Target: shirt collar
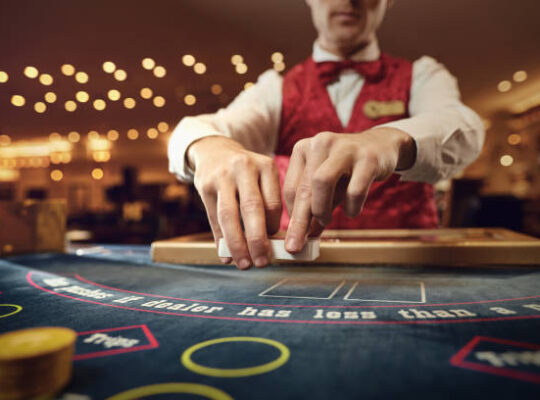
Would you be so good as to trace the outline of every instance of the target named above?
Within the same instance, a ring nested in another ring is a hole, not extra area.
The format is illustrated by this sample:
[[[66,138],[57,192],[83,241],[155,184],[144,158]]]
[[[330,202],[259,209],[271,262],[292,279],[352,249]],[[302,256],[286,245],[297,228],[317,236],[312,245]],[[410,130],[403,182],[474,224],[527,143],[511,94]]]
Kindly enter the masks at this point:
[[[377,39],[372,40],[367,46],[351,56],[350,59],[354,61],[374,61],[380,59],[380,51]],[[313,45],[313,50],[312,57],[315,63],[330,61],[340,61],[344,59],[327,51],[323,49],[316,40]]]

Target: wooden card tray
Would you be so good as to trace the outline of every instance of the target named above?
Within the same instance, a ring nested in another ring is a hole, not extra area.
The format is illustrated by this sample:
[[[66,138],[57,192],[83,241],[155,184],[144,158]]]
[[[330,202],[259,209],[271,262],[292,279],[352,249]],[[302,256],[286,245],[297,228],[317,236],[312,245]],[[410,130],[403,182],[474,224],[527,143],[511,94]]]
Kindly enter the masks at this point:
[[[404,230],[326,230],[321,237],[320,256],[309,264],[344,264],[449,265],[473,266],[478,265],[535,265],[540,267],[540,240],[532,237],[504,229],[496,228],[468,228],[460,229]],[[152,244],[152,257],[155,262],[207,265],[221,264],[211,233],[205,233],[180,237],[167,240],[157,241]]]

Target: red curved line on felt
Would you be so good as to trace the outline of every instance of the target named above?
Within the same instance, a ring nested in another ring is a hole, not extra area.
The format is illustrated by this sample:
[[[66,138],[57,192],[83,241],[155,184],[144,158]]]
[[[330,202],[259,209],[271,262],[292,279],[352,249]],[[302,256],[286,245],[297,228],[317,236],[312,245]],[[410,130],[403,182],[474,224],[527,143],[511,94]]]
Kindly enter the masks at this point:
[[[524,371],[518,371],[506,368],[492,366],[468,361],[464,361],[465,359],[476,346],[481,342],[491,342],[536,350],[540,348],[540,344],[535,344],[504,339],[494,338],[482,336],[476,336],[471,340],[450,359],[450,364],[456,367],[464,368],[486,373],[495,374],[509,378],[523,380],[535,383],[540,383],[540,375]]]
[[[73,274],[76,279],[89,284],[107,289],[146,296],[171,299],[176,300],[205,303],[235,305],[252,306],[279,307],[294,307],[317,308],[384,308],[407,307],[443,306],[463,305],[474,304],[481,304],[493,302],[501,302],[523,300],[531,299],[540,297],[540,295],[518,298],[491,300],[472,302],[441,303],[423,304],[409,303],[394,305],[376,305],[372,306],[364,305],[360,306],[348,305],[335,306],[327,305],[296,305],[274,304],[241,303],[226,302],[220,301],[202,300],[182,298],[138,292],[117,288],[97,283],[87,279],[77,274]]]
[[[263,322],[286,323],[326,324],[335,325],[387,325],[391,324],[402,325],[425,324],[436,324],[466,322],[477,322],[500,321],[530,319],[540,318],[540,314],[536,315],[528,316],[498,317],[455,320],[437,320],[415,321],[325,321],[303,320],[291,320],[269,319],[227,317],[198,315],[192,314],[184,314],[161,311],[145,310],[109,304],[102,303],[90,300],[77,298],[64,294],[58,293],[42,287],[31,280],[32,270],[25,276],[29,284],[38,289],[49,293],[79,301],[110,307],[134,311],[149,312],[147,313],[181,316],[196,318],[226,320]]]
[[[506,368],[502,368],[485,365],[465,361],[456,366],[464,368],[497,375],[503,376],[509,378],[515,379],[522,380],[534,383],[540,383],[540,375],[532,373],[511,370]]]
[[[135,325],[130,326],[102,329],[80,332],[76,333],[79,335],[86,335],[96,333],[109,332],[122,330],[126,330],[140,328],[145,334],[151,345],[155,346],[159,346],[159,344],[149,329],[146,324],[141,324]]]
[[[460,364],[464,359],[472,350],[478,343],[481,339],[481,337],[480,336],[476,336],[471,340],[450,359],[450,363],[455,366],[460,366]]]
[[[478,341],[483,341],[501,344],[508,345],[516,347],[521,347],[523,348],[535,350],[540,349],[540,344],[531,343],[505,339],[495,338],[484,336],[478,336]]]
[[[123,327],[119,327],[102,329],[98,329],[89,331],[77,332],[78,335],[87,335],[96,333],[109,332],[122,330],[126,330],[139,328],[143,329],[142,327],[146,325],[140,324],[139,325],[135,325]]]
[[[159,347],[159,344],[149,329],[146,324],[143,324],[142,328],[145,333],[147,336],[151,344],[153,344],[157,347]]]
[[[80,355],[74,355],[73,360],[77,361],[92,358],[109,356],[113,355],[139,351],[158,348],[159,344],[145,323],[144,324],[136,325],[121,327],[102,329],[94,330],[90,331],[78,332],[78,336],[106,332],[119,331],[139,328],[143,331],[149,343],[147,344],[125,349],[114,349],[97,352],[78,354]]]
[[[486,342],[502,344],[511,346],[524,348],[534,350],[540,349],[540,344],[536,344],[525,342],[521,342],[513,340],[495,338],[484,336],[476,336],[472,339],[460,350],[450,359],[450,363],[455,366],[461,366],[463,361],[472,350],[477,346],[479,342]]]
[[[76,361],[94,358],[103,357],[139,351],[152,349],[157,348],[149,344],[145,345],[127,349],[119,349],[100,351],[102,352],[86,353],[82,354],[73,356],[73,360]]]

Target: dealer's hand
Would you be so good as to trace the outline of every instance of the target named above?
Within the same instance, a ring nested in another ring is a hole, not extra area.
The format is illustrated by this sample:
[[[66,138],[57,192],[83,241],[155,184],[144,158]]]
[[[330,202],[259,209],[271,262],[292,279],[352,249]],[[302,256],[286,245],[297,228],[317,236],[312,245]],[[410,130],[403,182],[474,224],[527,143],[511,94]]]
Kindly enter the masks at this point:
[[[291,217],[286,236],[285,249],[293,254],[301,251],[305,244],[307,236],[318,236],[331,221],[333,208],[344,201],[344,212],[351,217],[358,215],[362,209],[368,193],[369,188],[373,181],[386,179],[397,169],[408,169],[414,164],[416,149],[414,140],[406,133],[400,130],[391,128],[380,128],[355,134],[338,134],[330,132],[322,132],[313,137],[297,142],[293,150],[283,189],[287,208]]]
[[[272,158],[246,150],[241,144],[227,137],[211,136],[196,141],[188,149],[187,156],[189,164],[195,171],[194,184],[200,195],[205,206],[211,228],[217,245],[220,238],[224,237],[236,265],[241,269],[247,269],[253,264],[258,267],[263,267],[268,264],[271,256],[268,235],[278,231],[282,207],[278,173]],[[222,259],[227,264],[232,259]]]

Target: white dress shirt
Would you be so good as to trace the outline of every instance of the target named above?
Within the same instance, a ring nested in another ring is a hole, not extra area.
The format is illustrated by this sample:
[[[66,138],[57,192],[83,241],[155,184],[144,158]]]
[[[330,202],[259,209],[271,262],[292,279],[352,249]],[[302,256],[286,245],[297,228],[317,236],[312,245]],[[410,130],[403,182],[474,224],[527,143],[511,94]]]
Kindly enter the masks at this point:
[[[432,58],[425,56],[413,62],[412,81],[408,109],[410,117],[375,127],[393,127],[406,132],[416,141],[417,153],[415,163],[410,169],[398,172],[402,180],[431,183],[450,178],[468,165],[478,156],[484,141],[484,130],[482,122],[476,113],[462,103],[456,80],[443,65]],[[203,137],[215,135],[224,135],[241,143],[245,148],[263,154],[272,155],[276,147],[281,119],[283,78],[275,70],[268,70],[259,77],[255,85],[239,94],[230,105],[215,113],[183,118],[173,132],[168,146],[169,170],[183,182],[193,182],[193,174],[186,162],[186,151],[190,144]],[[364,83],[364,78],[353,69],[341,71],[339,79],[326,87],[343,127],[349,121],[355,101]],[[350,58],[356,61],[374,61],[380,57],[379,44],[375,41]],[[312,56],[315,62],[340,61],[339,57],[327,52],[315,42]]]

